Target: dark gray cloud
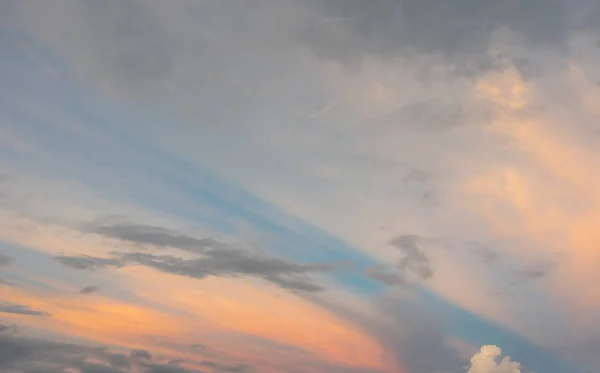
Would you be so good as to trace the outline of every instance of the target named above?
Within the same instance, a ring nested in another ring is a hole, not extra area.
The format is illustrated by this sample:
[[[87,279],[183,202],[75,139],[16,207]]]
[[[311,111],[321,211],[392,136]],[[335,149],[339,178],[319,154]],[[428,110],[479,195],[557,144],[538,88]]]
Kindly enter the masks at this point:
[[[134,371],[142,373],[198,373],[202,371],[195,369],[188,369],[172,365],[157,363],[151,363],[146,360],[116,352],[103,348],[73,344],[69,344],[33,338],[21,337],[0,332],[0,373],[13,373],[17,372],[61,373],[69,371],[76,371],[82,373],[128,373]]]
[[[123,263],[117,259],[113,258],[104,258],[88,256],[56,256],[55,259],[65,266],[70,267],[75,269],[86,270],[95,270],[113,266],[118,267],[123,266]]]
[[[103,258],[87,256],[59,256],[55,258],[65,266],[82,270],[92,270],[108,267],[121,267],[129,265],[142,265],[165,272],[200,279],[210,276],[239,277],[244,276],[257,277],[275,284],[285,289],[310,292],[317,292],[324,289],[310,279],[310,275],[334,270],[337,266],[332,264],[322,263],[311,264],[293,262],[270,256],[260,250],[251,250],[241,246],[237,247],[214,238],[198,238],[155,226],[132,224],[117,224],[91,228],[95,233],[147,247],[176,248],[196,255],[196,258],[186,259],[171,255],[157,255],[147,252],[127,252],[115,253],[109,258]]]
[[[212,368],[214,371],[229,372],[235,372],[233,373],[250,371],[255,370],[253,366],[246,364],[240,364],[228,365],[219,363],[212,361],[205,361],[201,363],[201,365]]]
[[[567,0],[518,0],[509,2],[489,0],[462,0],[449,2],[444,0],[377,0],[366,2],[359,0],[337,0],[324,2],[310,0],[318,16],[312,22],[299,30],[299,37],[317,55],[352,64],[358,63],[366,56],[377,58],[390,58],[411,53],[439,54],[457,62],[474,61],[480,69],[490,63],[486,56],[492,32],[500,28],[510,29],[518,34],[523,42],[531,46],[565,50],[568,38],[582,27],[598,30],[600,5],[592,0],[580,2],[576,5]],[[579,14],[585,6],[596,10],[593,22],[583,22]]]
[[[52,316],[49,313],[32,309],[29,306],[2,301],[0,304],[0,313],[8,313],[25,315],[34,316]]]
[[[165,228],[142,224],[120,223],[119,224],[94,226],[90,227],[90,231],[104,236],[118,239],[141,245],[160,247],[170,247],[200,254],[217,250],[224,250],[228,249],[228,245],[209,237],[203,238],[198,238],[176,232]]]
[[[479,71],[493,66],[488,50],[492,32],[500,28],[514,30],[527,45],[564,50],[569,36],[581,29],[598,32],[600,13],[597,1],[583,0],[574,5],[570,0],[461,0],[449,2],[444,0],[338,0],[328,1],[310,0],[298,1],[208,2],[183,1],[166,9],[162,2],[129,0],[102,2],[83,0],[40,9],[40,5],[23,4],[17,14],[24,18],[34,34],[75,60],[76,64],[103,84],[109,84],[114,91],[129,93],[146,93],[176,87],[184,94],[191,85],[200,84],[209,87],[209,99],[221,98],[219,90],[228,89],[228,99],[244,104],[245,97],[234,97],[242,86],[244,91],[259,83],[252,79],[273,72],[269,67],[275,54],[289,55],[299,47],[307,49],[319,58],[329,59],[350,67],[358,67],[366,57],[377,59],[438,55],[449,61],[461,72]],[[259,69],[247,64],[247,60],[252,60]],[[203,100],[194,100],[196,105],[203,105]],[[277,17],[264,17],[275,13]]]
[[[87,286],[83,288],[79,291],[82,294],[89,294],[94,293],[98,291],[98,287],[96,286]]]
[[[144,363],[142,366],[144,367],[146,373],[187,373],[191,371],[177,365],[169,364],[148,363]],[[199,370],[195,370],[192,372],[200,372]]]
[[[133,358],[138,358],[147,360],[151,360],[152,359],[152,355],[149,351],[141,349],[135,349],[130,352],[130,356]]]

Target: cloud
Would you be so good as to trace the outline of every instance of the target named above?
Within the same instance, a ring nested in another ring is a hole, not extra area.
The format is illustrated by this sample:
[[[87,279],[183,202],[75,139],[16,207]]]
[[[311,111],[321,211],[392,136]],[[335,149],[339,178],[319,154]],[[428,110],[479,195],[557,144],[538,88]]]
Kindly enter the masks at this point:
[[[145,2],[132,0],[99,4],[93,1],[62,1],[41,11],[35,2],[19,2],[17,14],[30,32],[73,59],[81,70],[101,85],[109,85],[112,90],[128,94],[140,94],[179,87],[181,92],[192,90],[195,84],[203,83],[212,88],[207,101],[219,97],[218,89],[226,87],[230,92],[227,98],[236,100],[235,91],[249,91],[247,84],[255,80],[241,73],[255,72],[258,78],[269,69],[257,69],[242,63],[241,56],[248,56],[268,66],[270,54],[260,44],[291,56],[294,48],[303,47],[311,51],[314,56],[335,61],[347,66],[358,67],[364,59],[392,60],[400,56],[440,55],[464,69],[479,70],[494,65],[486,55],[495,30],[505,28],[512,30],[530,46],[547,46],[562,50],[571,34],[581,30],[583,23],[573,24],[579,15],[567,0],[520,0],[506,4],[488,0],[462,0],[449,4],[441,0],[376,0],[366,5],[359,0],[318,2],[314,0],[277,2],[257,1],[250,6],[243,4],[214,4],[184,1],[177,7],[167,7],[159,2]],[[589,10],[586,30],[595,29],[599,17]],[[209,30],[202,26],[200,14],[216,21]],[[233,30],[220,25],[228,19],[238,26]],[[594,0],[584,0],[582,6],[594,7]],[[271,13],[277,17],[264,17]],[[43,19],[37,12],[45,14]]]
[[[81,270],[95,270],[113,266],[118,267],[122,267],[124,264],[117,259],[113,258],[104,258],[89,256],[80,256],[76,257],[72,256],[59,256],[61,255],[55,257],[55,259],[65,266]]]
[[[396,263],[395,268],[387,268],[383,266],[372,266],[367,268],[364,273],[368,277],[379,281],[388,285],[395,285],[406,286],[412,284],[419,283],[433,277],[434,273],[427,255],[421,247],[422,237],[415,235],[400,235],[390,240],[388,244],[400,250],[402,254],[402,258]]]
[[[213,361],[205,361],[200,364],[213,369],[216,371],[227,372],[235,372],[233,373],[251,371],[254,369],[253,366],[246,364],[224,365]]]
[[[198,238],[176,232],[165,228],[142,224],[120,223],[119,224],[94,226],[90,227],[90,231],[101,235],[126,241],[137,244],[158,247],[169,247],[176,248],[194,253],[202,254],[208,252],[218,250],[226,250],[230,247],[224,243],[210,237]]]
[[[502,354],[502,350],[498,347],[494,345],[487,345],[481,347],[480,351],[473,356],[470,361],[471,365],[467,372],[468,373],[520,373],[522,372],[520,363],[512,361],[509,356],[505,356],[499,362],[498,359]]]
[[[147,360],[151,360],[152,358],[152,354],[149,352],[145,350],[139,349],[135,349],[130,352],[130,356],[133,358],[138,358]]]
[[[75,371],[83,373],[125,373],[133,371],[144,373],[201,373],[199,369],[188,369],[163,363],[149,363],[144,359],[133,357],[101,347],[55,342],[42,339],[23,337],[0,333],[0,373],[25,372],[34,372],[56,373],[68,371]]]
[[[16,286],[15,284],[0,277],[0,285],[12,286]]]
[[[515,271],[519,277],[529,280],[536,280],[546,276],[549,272],[549,268],[530,268],[528,269],[523,269]]]
[[[438,316],[423,307],[422,303],[413,297],[401,298],[387,296],[375,300],[373,305],[376,312],[365,314],[350,307],[341,307],[327,300],[322,299],[317,302],[340,318],[352,324],[376,340],[388,354],[385,358],[390,358],[394,361],[387,361],[399,371],[429,373],[457,371],[465,362],[458,352],[449,342],[449,335],[445,325]]]
[[[382,266],[371,266],[366,269],[364,273],[367,277],[381,282],[387,285],[394,286],[400,286],[407,285],[406,280],[402,279],[399,274],[392,269],[387,268]]]
[[[145,252],[126,252],[114,253],[113,257],[105,258],[86,256],[56,256],[57,260],[65,266],[81,270],[93,270],[109,267],[122,267],[130,265],[141,265],[165,272],[200,279],[210,276],[236,277],[249,276],[260,278],[286,289],[310,292],[318,292],[324,290],[322,286],[314,283],[308,276],[312,274],[335,270],[338,266],[326,263],[297,263],[270,256],[260,250],[251,250],[240,245],[235,246],[213,238],[197,238],[172,231],[165,228],[146,225],[128,224],[117,224],[92,228],[95,233],[122,240],[137,245],[164,248],[173,248],[196,254],[197,258],[187,259],[171,255],[157,255]]]
[[[467,250],[470,250],[474,254],[480,258],[485,264],[491,265],[495,263],[498,259],[500,255],[497,251],[489,247],[477,242],[471,241],[466,243]]]
[[[8,256],[1,253],[0,254],[0,268],[8,266],[12,263],[12,258]],[[15,286],[12,282],[5,280],[1,277],[0,278],[0,285]]]
[[[32,309],[28,306],[24,305],[11,303],[4,301],[0,303],[0,313],[8,313],[24,315],[35,316],[52,316],[49,313]]]
[[[83,288],[79,291],[79,292],[83,294],[89,294],[94,293],[98,291],[98,287],[96,286],[87,286]]]
[[[331,270],[332,266],[317,264],[301,264],[289,262],[279,259],[241,252],[232,251],[228,253],[217,254],[197,259],[185,259],[170,255],[156,255],[142,252],[116,253],[115,257],[108,260],[104,258],[82,257],[67,257],[63,256],[56,258],[65,266],[82,270],[86,269],[90,270],[113,266],[118,268],[130,265],[143,265],[163,272],[201,279],[211,276],[234,277],[247,276],[258,277],[286,289],[313,292],[323,291],[322,287],[311,282],[304,275]]]
[[[401,235],[391,240],[389,244],[401,250],[404,256],[397,264],[397,267],[404,275],[417,281],[425,280],[431,278],[434,274],[429,259],[420,246],[420,237],[415,235]]]
[[[549,275],[552,271],[556,269],[556,263],[548,261],[534,263],[527,267],[515,270],[514,272],[520,279],[525,280],[539,280]]]
[[[528,195],[551,197],[530,214],[540,220],[558,221],[545,231],[543,221],[521,225],[521,219],[510,219],[516,229],[510,232],[494,223],[499,213],[487,206],[471,215],[448,208],[462,202],[436,194],[441,203],[432,214],[422,208],[405,209],[404,187],[396,168],[385,168],[383,172],[345,160],[346,154],[362,153],[373,159],[388,161],[407,159],[411,167],[431,171],[434,190],[442,190],[438,179],[448,177],[447,191],[480,168],[491,169],[493,163],[506,162],[535,167],[511,151],[479,140],[497,136],[460,125],[469,113],[462,101],[462,86],[451,80],[446,87],[457,102],[429,100],[439,92],[437,85],[424,87],[425,95],[412,94],[423,86],[413,86],[413,56],[442,54],[450,66],[464,64],[466,70],[478,72],[495,67],[490,54],[512,54],[512,45],[499,51],[491,43],[493,28],[509,27],[533,49],[542,44],[558,50],[575,30],[570,27],[585,0],[573,6],[566,0],[501,2],[464,0],[449,3],[442,0],[384,0],[363,5],[358,1],[255,2],[251,5],[180,2],[181,6],[163,5],[159,2],[128,1],[97,5],[90,1],[63,1],[42,5],[20,0],[33,35],[66,66],[76,66],[94,77],[93,83],[107,82],[114,91],[142,94],[165,92],[163,105],[191,101],[203,113],[189,123],[190,132],[179,132],[178,120],[160,120],[176,126],[144,128],[143,139],[170,141],[173,155],[210,165],[226,177],[259,191],[280,207],[307,220],[382,259],[397,263],[368,269],[366,275],[388,284],[435,279],[448,284],[442,295],[491,317],[478,294],[487,294],[498,268],[487,267],[472,277],[473,269],[450,253],[445,264],[418,239],[398,242],[391,256],[375,247],[393,234],[377,238],[369,225],[393,222],[399,227],[428,236],[461,235],[469,239],[489,233],[490,241],[513,234],[544,236],[562,246],[570,245],[552,237],[580,232],[587,226],[592,235],[597,218],[581,223],[579,211],[562,219],[550,181],[532,189]],[[284,260],[288,267],[270,261],[272,257],[258,253],[249,259],[243,250],[157,227],[123,224],[91,227],[89,231],[149,248],[108,258],[82,257],[61,258],[65,265],[81,269],[142,265],[194,278],[210,276],[253,276],[287,287],[316,292],[322,288],[312,277],[322,270],[290,271],[289,265],[305,265]],[[187,204],[197,185],[183,173],[162,172],[158,164],[135,162],[145,170],[155,169],[160,177],[141,182],[153,187],[179,184],[170,190],[173,198],[150,201],[174,214],[185,209],[188,218],[199,216],[199,204]],[[213,140],[209,131],[195,130],[209,123],[227,124],[220,115],[245,115],[245,120],[230,123],[265,123],[274,130],[238,136],[250,148],[253,139],[261,139],[254,150],[232,144],[225,150],[203,146]],[[388,122],[403,132],[362,125],[363,116],[348,110],[346,97],[318,97],[349,92],[366,106],[375,106],[365,87],[377,86],[377,100],[391,102],[376,114],[392,112]],[[329,189],[313,182],[306,158],[312,156],[325,166],[338,156],[345,163],[339,172],[352,182],[334,185]],[[317,107],[311,100],[304,108],[289,104],[299,96],[316,97],[315,102],[340,102],[327,116],[327,124],[321,127],[322,117],[313,118],[309,127],[278,112],[307,113],[306,107]],[[96,185],[94,179],[72,172],[90,186],[108,185],[129,190],[116,197],[124,202],[133,194],[140,206],[144,201],[136,195],[141,188],[121,186],[108,176]],[[499,193],[514,192],[516,218],[531,210],[517,185],[490,182],[502,186]],[[84,158],[93,172],[111,169],[110,159],[126,159],[115,153],[105,157],[100,153]],[[443,134],[406,132],[406,122],[429,128],[450,128]],[[278,167],[249,165],[263,149]],[[81,123],[87,132],[100,135],[93,142],[111,138],[97,124]],[[159,255],[152,250],[174,247],[196,256]],[[350,74],[319,58],[361,67]],[[122,130],[136,136],[135,120],[126,119]],[[284,151],[276,152],[261,143],[272,137]],[[300,174],[287,187],[279,171]],[[294,147],[302,148],[294,164],[284,162]],[[91,111],[80,118],[99,118],[96,123],[114,122]],[[123,169],[118,180],[135,179],[140,174]],[[497,255],[481,252],[483,263],[496,263]],[[328,145],[304,146],[303,135]],[[241,101],[260,112],[260,116],[247,115]],[[74,171],[66,159],[58,160],[64,171]],[[102,102],[79,107],[112,109]],[[579,276],[568,276],[566,291],[574,295],[571,279]],[[322,141],[330,131],[339,141]],[[277,193],[261,190],[261,182],[271,187]],[[235,212],[222,221],[238,222]],[[587,248],[581,236],[573,246]],[[418,173],[408,184],[423,183]],[[590,263],[577,273],[592,273]],[[252,94],[239,101],[240,91],[248,91]],[[441,62],[436,69],[456,69]],[[589,275],[580,285],[595,283]],[[282,62],[293,52],[294,63]],[[242,172],[226,163],[244,165]],[[533,315],[523,312],[523,325]],[[326,86],[311,84],[314,76]],[[479,200],[471,194],[463,196],[469,201]],[[526,302],[537,303],[541,297],[531,297]],[[544,138],[533,134],[534,145]],[[524,276],[539,277],[540,272],[530,272]],[[262,79],[265,70],[274,77]],[[343,118],[342,124],[335,123],[336,115]],[[288,95],[293,90],[300,92],[297,97]],[[347,137],[351,150],[343,148]],[[43,135],[43,145],[52,139]],[[561,161],[559,165],[582,163]],[[295,124],[278,132],[287,123]],[[534,128],[523,123],[519,128]]]
[[[181,367],[177,365],[169,364],[145,363],[140,365],[145,369],[144,373],[183,373],[196,372],[201,373],[200,369],[191,371],[187,369]]]
[[[570,34],[573,9],[566,0],[552,0],[516,1],[509,4],[490,0],[477,1],[461,0],[450,4],[442,0],[415,1],[411,0],[377,0],[367,5],[359,0],[325,2],[311,2],[319,15],[310,29],[301,30],[304,42],[312,48],[317,54],[336,59],[349,60],[363,56],[370,56],[378,58],[391,58],[410,51],[424,53],[439,53],[448,56],[461,56],[464,60],[466,54],[478,53],[484,54],[493,32],[499,28],[507,28],[516,32],[530,45],[537,47],[541,44],[561,48]]]
[[[12,262],[12,258],[6,255],[0,253],[0,268],[3,267],[5,267],[11,264]]]

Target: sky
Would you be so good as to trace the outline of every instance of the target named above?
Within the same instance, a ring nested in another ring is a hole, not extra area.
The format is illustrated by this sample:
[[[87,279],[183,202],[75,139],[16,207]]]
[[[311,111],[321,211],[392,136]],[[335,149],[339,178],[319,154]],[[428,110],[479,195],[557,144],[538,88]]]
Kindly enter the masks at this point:
[[[600,364],[600,174],[600,3],[595,0],[204,0],[0,0],[0,373],[596,373]]]

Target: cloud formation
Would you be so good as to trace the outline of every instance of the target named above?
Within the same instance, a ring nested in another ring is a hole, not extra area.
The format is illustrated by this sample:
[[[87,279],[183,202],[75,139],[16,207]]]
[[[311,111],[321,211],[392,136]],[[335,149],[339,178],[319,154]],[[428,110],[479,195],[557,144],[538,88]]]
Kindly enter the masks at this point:
[[[309,275],[326,272],[336,269],[337,265],[325,263],[310,264],[293,262],[270,256],[265,252],[226,243],[211,237],[205,238],[197,238],[156,226],[129,224],[117,224],[92,228],[95,233],[146,247],[179,249],[196,255],[192,260],[170,255],[157,255],[146,252],[116,252],[109,258],[86,256],[56,256],[56,260],[68,267],[81,270],[95,270],[108,267],[118,268],[130,265],[141,265],[165,272],[200,279],[210,276],[237,277],[248,276],[260,278],[286,289],[310,292],[318,292],[324,290],[322,286],[315,284]]]
[[[505,356],[500,361],[499,359],[502,354],[502,350],[498,347],[494,345],[487,345],[481,347],[480,351],[475,354],[470,360],[470,367],[467,373],[522,373],[521,367],[520,363],[512,361],[509,356]]]
[[[390,241],[390,245],[394,246],[402,251],[403,256],[397,264],[397,268],[403,273],[410,278],[413,278],[417,281],[426,280],[430,278],[435,274],[430,264],[429,259],[421,247],[420,237],[413,235],[403,235],[395,238]]]

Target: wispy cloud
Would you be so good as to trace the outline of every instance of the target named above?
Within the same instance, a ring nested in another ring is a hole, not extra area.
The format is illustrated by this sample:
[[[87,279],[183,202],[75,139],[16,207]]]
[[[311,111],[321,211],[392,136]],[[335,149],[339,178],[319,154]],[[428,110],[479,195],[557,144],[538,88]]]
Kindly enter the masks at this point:
[[[145,252],[130,252],[116,253],[110,258],[86,256],[57,256],[56,259],[65,266],[82,270],[93,270],[109,267],[119,268],[130,265],[142,265],[161,271],[199,279],[214,276],[236,277],[243,276],[257,277],[287,289],[313,292],[322,291],[323,287],[314,283],[307,275],[326,272],[336,269],[339,265],[323,263],[307,264],[293,262],[270,256],[263,252],[226,243],[211,237],[199,238],[181,234],[159,227],[130,224],[98,227],[94,229],[96,233],[138,244],[164,248],[169,247],[201,255],[197,258],[187,259],[171,255],[157,255]]]
[[[87,286],[83,288],[79,291],[79,292],[83,294],[88,294],[95,293],[100,289],[96,286]]]
[[[33,316],[51,316],[51,314],[43,311],[39,311],[31,308],[28,306],[4,301],[0,303],[0,312],[5,313],[24,315]]]

